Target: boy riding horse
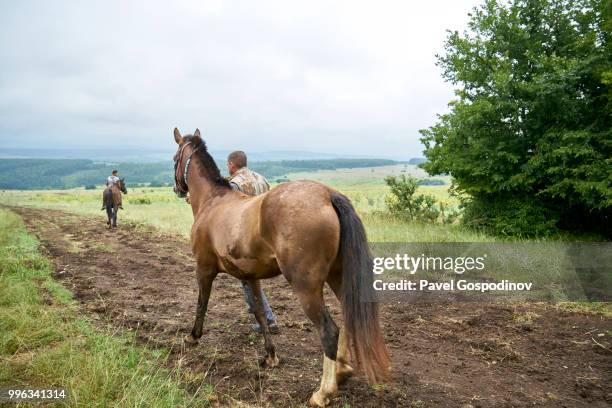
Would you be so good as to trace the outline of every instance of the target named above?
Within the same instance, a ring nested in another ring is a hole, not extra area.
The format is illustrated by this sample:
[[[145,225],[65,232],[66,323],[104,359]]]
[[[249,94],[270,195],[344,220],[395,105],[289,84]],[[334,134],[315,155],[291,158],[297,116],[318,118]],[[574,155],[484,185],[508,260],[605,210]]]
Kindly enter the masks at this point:
[[[118,177],[118,171],[113,169],[112,175],[107,178],[107,187],[103,193],[103,203],[102,210],[106,210],[108,218],[107,224],[111,227],[117,227],[117,215],[118,209],[123,209],[122,204],[122,192],[128,194],[123,179]]]
[[[108,177],[106,182],[107,190],[112,188],[115,184],[118,184],[121,180],[118,175],[118,170],[112,170],[112,174]],[[118,195],[119,204],[119,208],[123,210],[122,203],[122,199],[121,194]],[[104,197],[105,195],[103,193],[103,204],[101,210],[105,210],[106,208],[106,202],[104,201]]]

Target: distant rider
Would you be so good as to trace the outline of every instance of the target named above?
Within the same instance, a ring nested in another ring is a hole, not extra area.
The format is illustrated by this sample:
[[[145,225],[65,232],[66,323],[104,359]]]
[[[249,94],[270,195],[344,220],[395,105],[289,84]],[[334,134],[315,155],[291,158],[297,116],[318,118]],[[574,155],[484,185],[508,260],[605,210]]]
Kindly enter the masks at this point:
[[[114,169],[113,171],[112,169],[112,173],[107,179],[106,184],[107,188],[111,188],[111,187],[121,181],[118,175],[118,170]],[[123,209],[121,200],[118,208]],[[105,205],[103,203],[102,210],[106,209],[105,208]]]
[[[269,191],[269,183],[263,176],[247,168],[247,155],[242,151],[233,151],[228,157],[227,162],[227,166],[230,176],[228,179],[232,188],[250,196],[255,196]],[[272,311],[265,295],[262,290],[261,295],[264,311],[268,324],[269,328],[272,333],[277,333],[279,330],[274,313]],[[246,281],[241,281],[242,283],[246,301],[249,307],[249,312],[254,314],[254,297],[251,289],[248,285]],[[258,323],[251,327],[256,332],[260,333],[262,329]]]

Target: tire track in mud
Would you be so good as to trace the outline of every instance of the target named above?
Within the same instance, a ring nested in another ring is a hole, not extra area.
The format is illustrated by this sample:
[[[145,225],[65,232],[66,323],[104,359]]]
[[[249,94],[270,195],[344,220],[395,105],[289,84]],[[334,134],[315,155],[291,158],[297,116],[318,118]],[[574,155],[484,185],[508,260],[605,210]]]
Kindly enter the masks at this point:
[[[37,236],[55,265],[55,277],[74,293],[84,312],[103,325],[109,322],[119,329],[136,331],[139,341],[150,346],[171,349],[171,359],[215,386],[215,404],[221,406],[259,406],[290,407],[303,406],[320,381],[322,353],[316,332],[301,310],[286,281],[281,277],[264,282],[264,288],[281,326],[281,333],[274,337],[282,364],[273,370],[259,370],[258,359],[263,350],[261,337],[249,333],[253,318],[247,313],[239,281],[221,273],[214,284],[202,337],[199,346],[184,348],[181,339],[192,327],[197,297],[194,266],[188,241],[182,237],[162,233],[153,228],[124,224],[113,230],[107,230],[104,217],[84,217],[58,211],[23,208],[11,208],[24,218],[29,231]],[[352,379],[342,386],[331,406],[374,407],[525,407],[529,406],[608,407],[612,404],[612,359],[611,348],[612,318],[562,311],[548,304],[481,304],[467,302],[459,304],[386,304],[382,309],[386,337],[393,363],[393,383],[383,386],[369,387],[361,376]],[[340,320],[338,305],[328,292],[328,303],[336,322]]]

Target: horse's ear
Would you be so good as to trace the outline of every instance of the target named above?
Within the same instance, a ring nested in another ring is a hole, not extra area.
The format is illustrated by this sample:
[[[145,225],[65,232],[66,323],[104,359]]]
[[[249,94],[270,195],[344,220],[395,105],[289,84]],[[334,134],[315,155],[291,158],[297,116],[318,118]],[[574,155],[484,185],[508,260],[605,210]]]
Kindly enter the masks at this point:
[[[201,136],[199,128],[197,128],[194,133],[193,135],[196,137],[201,137]]]
[[[174,132],[174,138],[176,143],[180,145],[182,143],[183,139],[183,138],[180,133],[178,129],[178,128],[175,127]]]

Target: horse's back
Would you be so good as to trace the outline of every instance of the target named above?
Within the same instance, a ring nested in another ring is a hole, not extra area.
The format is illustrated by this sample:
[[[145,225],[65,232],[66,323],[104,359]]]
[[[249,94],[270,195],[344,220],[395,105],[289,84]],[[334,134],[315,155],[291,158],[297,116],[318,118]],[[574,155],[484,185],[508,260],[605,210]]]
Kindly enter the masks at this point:
[[[340,229],[338,217],[331,203],[331,195],[335,190],[316,182],[304,181],[296,181],[283,184],[260,196],[250,197],[242,196],[238,201],[231,197],[228,203],[221,202],[212,209],[197,217],[192,228],[192,248],[197,258],[208,257],[212,252],[220,261],[223,269],[229,272],[229,264],[252,276],[257,274],[259,278],[268,277],[264,271],[268,270],[274,275],[279,267],[288,263],[303,262],[310,264],[330,264],[336,259],[338,252]],[[240,278],[237,272],[232,274]]]
[[[121,193],[119,189],[116,185],[114,185],[106,188],[103,192],[103,202],[105,206],[112,206],[119,203],[121,200]]]
[[[335,190],[318,182],[308,181],[295,181],[282,184],[269,192],[262,198],[260,213],[260,230],[261,236],[272,244],[278,256],[292,257],[299,253],[311,255],[316,253],[319,259],[328,261],[335,258],[338,252],[340,233],[340,227],[338,217],[331,202],[331,195]],[[303,262],[310,262],[307,258]]]

